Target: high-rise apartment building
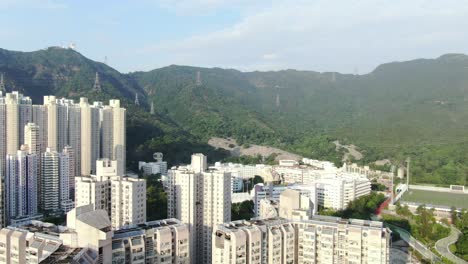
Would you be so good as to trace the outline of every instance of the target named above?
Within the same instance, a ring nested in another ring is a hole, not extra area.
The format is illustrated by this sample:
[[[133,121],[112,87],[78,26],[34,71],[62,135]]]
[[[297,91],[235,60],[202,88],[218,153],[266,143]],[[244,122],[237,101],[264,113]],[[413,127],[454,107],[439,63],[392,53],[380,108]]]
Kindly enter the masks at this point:
[[[59,214],[66,213],[74,207],[73,200],[70,199],[69,189],[70,169],[70,155],[66,150],[62,152],[53,151],[49,148],[42,154],[41,161],[41,209],[48,214]]]
[[[73,202],[74,196],[74,176],[95,174],[95,161],[102,157],[101,149],[102,125],[110,123],[110,134],[104,132],[105,137],[111,148],[111,157],[120,161],[121,170],[125,170],[125,109],[120,107],[120,100],[111,100],[108,107],[99,102],[89,104],[86,98],[81,98],[80,103],[76,103],[72,100],[62,98],[58,99],[54,96],[44,96],[44,105],[32,105],[31,99],[17,92],[10,93],[0,93],[0,177],[4,178],[6,174],[6,155],[15,155],[21,144],[27,144],[30,153],[37,153],[39,166],[42,168],[42,153],[55,151],[61,155],[61,151],[66,149],[70,170],[68,170],[69,194]],[[0,226],[4,226],[5,215],[3,211],[4,207],[4,182],[0,183]],[[42,170],[38,169],[38,180],[40,184],[38,190],[40,200],[48,195],[42,194],[42,187],[51,184],[50,178],[47,184],[42,184]],[[104,120],[104,108],[110,109],[111,117]],[[46,205],[41,200],[40,205]],[[52,207],[56,207],[55,203]]]
[[[120,107],[120,100],[110,100],[108,106],[104,106],[102,110],[102,158],[106,158],[119,161],[118,165],[124,166],[126,162],[125,153],[126,137],[125,133],[126,123],[126,110]],[[123,166],[121,170],[125,169]]]
[[[89,104],[87,98],[80,98],[81,116],[81,175],[90,175],[96,172],[95,161],[99,159],[100,153],[100,108]]]
[[[177,218],[184,223],[188,224],[190,232],[191,258],[192,263],[211,263],[211,235],[213,231],[213,227],[219,224],[230,220],[231,215],[231,178],[230,173],[208,170],[206,157],[202,154],[194,154],[192,157],[192,162],[190,166],[182,166],[168,172],[169,181],[168,204],[168,213],[169,217]]]
[[[75,202],[76,206],[92,204],[96,210],[101,209],[107,211],[111,220],[113,229],[119,229],[123,227],[141,224],[146,221],[146,180],[128,177],[124,177],[119,162],[106,159],[96,161],[97,175],[75,177]]]
[[[25,145],[23,145],[20,151],[19,149],[16,155],[7,155],[6,160],[6,176],[5,178],[6,202],[7,223],[10,223],[12,219],[27,218],[37,215],[38,211],[38,201],[37,182],[38,168],[38,157],[36,153],[29,154]]]
[[[278,218],[259,220],[241,220],[218,225],[213,233],[212,240],[212,263],[221,263],[225,264],[234,263],[268,264],[273,263],[293,263],[298,264],[315,263],[360,264],[364,263],[375,264],[380,263],[384,264],[389,263],[389,255],[391,232],[380,222],[320,216],[315,216],[309,220],[289,220]]]

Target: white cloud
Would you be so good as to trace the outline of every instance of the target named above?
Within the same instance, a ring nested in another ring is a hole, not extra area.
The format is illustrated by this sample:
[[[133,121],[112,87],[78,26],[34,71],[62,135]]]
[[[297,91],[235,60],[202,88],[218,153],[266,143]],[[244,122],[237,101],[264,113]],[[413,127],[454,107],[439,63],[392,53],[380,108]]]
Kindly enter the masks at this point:
[[[416,58],[422,56],[438,56],[457,47],[468,47],[468,36],[464,33],[468,25],[468,1],[407,0],[340,0],[336,1],[322,0],[314,1],[276,1],[270,6],[264,7],[242,18],[238,23],[218,31],[187,37],[181,40],[164,42],[143,47],[136,53],[145,58],[157,58],[158,64],[154,65],[152,60],[147,62],[147,69],[170,64],[183,64],[207,66],[234,67],[252,70],[262,68],[260,70],[294,68],[327,71],[337,70],[352,73],[356,67],[362,72],[368,72],[380,63],[389,61]],[[229,1],[215,0],[176,1],[180,4],[190,4],[224,5]],[[466,48],[458,52],[467,52]]]

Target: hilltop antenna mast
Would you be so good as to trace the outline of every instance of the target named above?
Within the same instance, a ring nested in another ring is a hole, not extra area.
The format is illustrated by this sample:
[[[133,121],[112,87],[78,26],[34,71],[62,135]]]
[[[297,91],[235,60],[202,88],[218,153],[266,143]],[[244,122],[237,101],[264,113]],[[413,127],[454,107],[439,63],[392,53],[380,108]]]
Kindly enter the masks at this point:
[[[151,104],[150,114],[153,115],[155,114],[154,105],[154,104],[152,101]]]
[[[138,93],[136,93],[135,96],[135,105],[139,106],[140,105],[138,97]]]
[[[108,65],[108,58],[106,55],[104,58],[104,64]]]
[[[6,90],[4,80],[4,75],[2,72],[0,75],[0,92],[6,92]]]
[[[201,78],[201,74],[199,70],[197,73],[196,80],[196,86],[201,86],[202,84]]]
[[[96,72],[94,85],[93,88],[96,91],[100,92],[101,90],[101,86],[98,72]]]

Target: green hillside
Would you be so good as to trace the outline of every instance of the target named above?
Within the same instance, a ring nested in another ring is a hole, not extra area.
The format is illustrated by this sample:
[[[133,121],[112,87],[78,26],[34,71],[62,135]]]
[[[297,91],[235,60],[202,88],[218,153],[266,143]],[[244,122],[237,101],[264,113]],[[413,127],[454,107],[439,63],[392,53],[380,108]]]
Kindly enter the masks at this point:
[[[127,155],[130,167],[135,169],[137,160],[151,160],[153,152],[158,151],[164,152],[166,160],[173,164],[189,161],[192,151],[209,153],[212,159],[223,158],[228,155],[221,151],[216,151],[198,138],[186,131],[169,118],[163,115],[149,115],[145,92],[139,86],[132,77],[120,73],[114,69],[104,64],[90,60],[73,50],[54,47],[34,52],[17,52],[0,49],[0,73],[4,73],[7,91],[17,90],[33,98],[33,103],[42,103],[42,96],[51,94],[76,99],[82,96],[95,100],[107,101],[112,98],[119,98],[128,111],[127,136]],[[96,71],[99,75],[102,91],[98,92],[93,90]],[[141,107],[136,107],[133,102],[136,92],[139,96]]]
[[[404,160],[407,155],[414,157],[415,182],[419,181],[446,184],[453,182],[464,184],[467,176],[465,161],[468,121],[468,57],[460,54],[448,54],[438,58],[383,64],[367,75],[344,75],[337,73],[324,73],[290,70],[274,72],[253,72],[245,73],[234,70],[213,69],[179,66],[172,66],[151,71],[131,74],[155,103],[158,112],[167,114],[179,124],[196,134],[206,137],[213,136],[231,136],[241,141],[272,145],[295,151],[308,156],[333,159],[331,138],[358,145],[365,154],[365,163],[388,157],[397,163]],[[202,85],[196,84],[198,71]]]
[[[116,97],[121,99],[129,114],[128,133],[128,157],[132,165],[137,159],[148,159],[153,151],[163,151],[173,163],[188,161],[190,152],[201,151],[208,153],[216,159],[227,156],[224,152],[216,152],[205,144],[211,136],[232,137],[242,144],[253,143],[274,146],[313,158],[332,160],[339,164],[342,153],[335,151],[334,140],[357,145],[364,154],[363,164],[387,157],[398,165],[408,156],[412,157],[413,181],[445,185],[451,183],[466,184],[468,167],[468,56],[460,54],[448,54],[435,59],[420,59],[411,61],[383,64],[369,74],[357,75],[290,70],[270,72],[242,72],[230,69],[171,66],[151,71],[122,74],[104,64],[90,60],[72,49],[50,48],[34,52],[15,52],[0,49],[0,72],[4,72],[8,90],[18,90],[33,97],[34,101],[40,103],[43,95],[52,94],[74,98],[86,96],[94,100],[105,100]],[[100,74],[103,92],[92,91],[95,72]],[[133,103],[135,93],[139,94],[141,106],[137,108]],[[156,115],[148,115],[150,102],[154,103]]]

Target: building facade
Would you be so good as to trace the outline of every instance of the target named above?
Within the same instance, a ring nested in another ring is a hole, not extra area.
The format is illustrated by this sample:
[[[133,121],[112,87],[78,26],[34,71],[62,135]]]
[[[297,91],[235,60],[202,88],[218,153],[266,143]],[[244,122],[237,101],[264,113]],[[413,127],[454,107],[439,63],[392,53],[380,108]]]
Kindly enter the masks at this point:
[[[245,221],[246,220],[236,221],[217,226],[213,233],[212,263],[250,263],[254,264],[287,263],[304,264],[315,263],[360,264],[364,263],[375,264],[380,263],[384,264],[389,263],[389,255],[391,232],[380,222],[337,218],[333,217],[316,216],[309,220],[288,220],[279,218]]]
[[[75,202],[76,206],[82,206],[92,204],[94,208],[107,211],[111,221],[112,227],[116,229],[143,224],[146,220],[146,181],[143,179],[132,178],[123,176],[122,167],[118,165],[119,161],[113,161],[106,159],[96,161],[97,175],[75,177]]]
[[[6,162],[6,172],[5,182],[7,203],[6,204],[7,217],[6,222],[10,223],[12,219],[16,219],[32,217],[38,214],[38,194],[37,190],[38,163],[38,156],[35,154],[29,154],[26,150],[26,146],[23,145],[22,150],[17,151],[17,155],[7,155]]]
[[[211,263],[211,235],[214,227],[222,222],[229,221],[231,217],[231,178],[229,173],[210,170],[208,170],[206,157],[202,154],[193,154],[191,165],[179,167],[168,172],[169,181],[168,202],[168,216],[178,219],[189,226],[191,249],[190,247],[191,263]]]

